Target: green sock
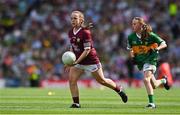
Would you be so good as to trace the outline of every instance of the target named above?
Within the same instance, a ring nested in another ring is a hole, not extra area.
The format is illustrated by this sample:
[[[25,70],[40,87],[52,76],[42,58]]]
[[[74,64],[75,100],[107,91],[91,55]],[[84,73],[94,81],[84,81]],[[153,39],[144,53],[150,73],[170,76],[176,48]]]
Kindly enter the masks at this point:
[[[166,83],[166,79],[161,79],[161,83],[164,84]]]
[[[148,95],[149,103],[153,103],[154,102],[153,95]]]

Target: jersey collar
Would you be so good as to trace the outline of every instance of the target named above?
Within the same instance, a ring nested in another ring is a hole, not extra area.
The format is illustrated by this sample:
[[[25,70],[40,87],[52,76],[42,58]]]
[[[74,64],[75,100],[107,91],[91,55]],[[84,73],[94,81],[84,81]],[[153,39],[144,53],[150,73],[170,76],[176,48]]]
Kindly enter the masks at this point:
[[[73,34],[76,35],[82,28],[81,26],[76,32],[74,29],[73,27]]]
[[[136,33],[136,35],[138,38],[142,38],[140,37],[142,36]]]

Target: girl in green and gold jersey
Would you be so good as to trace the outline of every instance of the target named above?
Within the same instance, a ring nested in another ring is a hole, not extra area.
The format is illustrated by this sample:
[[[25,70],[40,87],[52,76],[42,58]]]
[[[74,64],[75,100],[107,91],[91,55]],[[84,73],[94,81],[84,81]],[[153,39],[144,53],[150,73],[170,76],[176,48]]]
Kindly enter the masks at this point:
[[[128,49],[130,50],[130,54],[136,64],[139,69],[139,70],[143,70],[144,74],[144,79],[143,79],[146,90],[148,95],[149,103],[146,107],[149,108],[156,108],[156,106],[154,103],[153,96],[154,94],[153,89],[154,89],[162,84],[164,85],[165,89],[169,90],[168,89],[170,88],[168,84],[168,82],[166,77],[165,75],[163,79],[157,80],[155,79],[154,74],[156,70],[158,54],[158,51],[166,47],[167,47],[166,42],[162,39],[156,34],[152,32],[152,29],[150,25],[146,24],[142,17],[135,17],[132,21],[132,25],[133,33],[131,33],[128,37]]]

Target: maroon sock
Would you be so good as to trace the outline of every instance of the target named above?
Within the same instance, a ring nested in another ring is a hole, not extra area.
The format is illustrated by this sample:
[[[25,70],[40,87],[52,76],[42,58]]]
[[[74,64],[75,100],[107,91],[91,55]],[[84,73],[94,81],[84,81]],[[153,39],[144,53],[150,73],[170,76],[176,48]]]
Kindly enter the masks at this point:
[[[71,97],[73,98],[73,102],[76,103],[80,104],[79,103],[79,97]]]
[[[114,89],[117,93],[120,92],[120,88],[117,84],[115,89],[114,87]]]

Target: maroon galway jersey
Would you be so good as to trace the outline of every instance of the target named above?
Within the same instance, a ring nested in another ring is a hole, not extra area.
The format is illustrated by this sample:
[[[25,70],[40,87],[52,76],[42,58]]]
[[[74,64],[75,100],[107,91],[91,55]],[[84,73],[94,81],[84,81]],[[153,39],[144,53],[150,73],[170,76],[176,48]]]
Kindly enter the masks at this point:
[[[72,28],[69,32],[69,34],[70,42],[74,53],[75,53],[77,60],[83,52],[86,44],[90,44],[88,46],[90,45],[91,50],[89,54],[80,62],[78,63],[84,65],[98,64],[100,62],[95,49],[93,46],[93,43],[91,34],[90,30],[83,28],[82,28],[76,33],[74,33]]]

